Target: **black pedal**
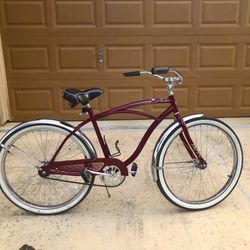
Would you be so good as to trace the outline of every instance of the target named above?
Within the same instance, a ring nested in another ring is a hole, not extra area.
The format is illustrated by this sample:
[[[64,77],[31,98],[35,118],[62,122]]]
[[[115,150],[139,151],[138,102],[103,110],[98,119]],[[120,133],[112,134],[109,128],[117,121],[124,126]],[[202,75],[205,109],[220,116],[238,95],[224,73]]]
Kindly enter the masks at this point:
[[[81,171],[81,176],[85,182],[85,183],[89,183],[90,181],[89,176],[86,169],[85,169]]]
[[[136,173],[137,173],[137,169],[138,167],[136,163],[134,162],[132,165],[131,170],[132,171],[130,171],[132,176],[135,177]]]

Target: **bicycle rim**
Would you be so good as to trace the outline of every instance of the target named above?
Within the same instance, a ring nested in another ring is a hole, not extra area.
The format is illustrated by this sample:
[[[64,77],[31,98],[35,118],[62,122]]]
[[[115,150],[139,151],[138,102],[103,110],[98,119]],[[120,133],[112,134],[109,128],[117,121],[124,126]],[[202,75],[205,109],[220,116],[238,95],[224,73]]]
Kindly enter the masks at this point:
[[[240,176],[242,168],[242,150],[237,137],[231,129],[223,123],[213,119],[206,119],[202,118],[194,121],[187,124],[188,130],[195,145],[202,156],[207,162],[207,167],[203,170],[197,167],[192,160],[179,136],[181,132],[181,127],[173,132],[169,137],[165,147],[164,153],[161,158],[161,165],[163,169],[158,171],[160,187],[166,197],[174,204],[189,209],[202,209],[210,207],[219,203],[228,196],[235,186]]]
[[[65,137],[69,132],[56,126],[41,125],[37,126],[32,126],[25,128],[11,136],[4,144],[10,151],[1,152],[1,172],[0,176],[1,186],[6,196],[16,205],[28,211],[41,214],[53,214],[62,212],[67,210],[78,204],[87,195],[91,188],[91,185],[82,185],[66,182],[55,181],[40,177],[38,173],[38,168],[45,162],[49,160]],[[85,158],[89,158],[90,154],[83,145],[79,138],[75,136],[71,136],[57,156],[56,160],[72,160]],[[83,181],[81,177],[73,176],[66,176],[50,175],[60,180],[75,181]]]

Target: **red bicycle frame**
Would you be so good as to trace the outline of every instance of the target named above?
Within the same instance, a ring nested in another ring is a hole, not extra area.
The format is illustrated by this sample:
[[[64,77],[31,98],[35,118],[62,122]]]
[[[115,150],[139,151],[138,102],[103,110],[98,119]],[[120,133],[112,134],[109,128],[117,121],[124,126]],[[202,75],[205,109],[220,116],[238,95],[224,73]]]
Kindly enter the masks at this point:
[[[196,148],[189,134],[183,118],[179,113],[179,111],[175,101],[174,95],[172,95],[167,98],[162,98],[150,99],[129,103],[95,115],[92,108],[88,105],[87,111],[89,118],[85,120],[75,127],[72,132],[67,135],[47,165],[42,167],[42,171],[44,171],[48,174],[73,175],[79,176],[85,168],[91,169],[95,171],[101,171],[106,166],[114,165],[119,167],[122,175],[128,175],[128,171],[127,166],[133,162],[141,152],[150,136],[157,126],[169,115],[173,113],[176,121],[179,123],[182,128],[182,133],[179,135],[192,160],[198,159],[202,166],[205,166],[206,162],[199,153]],[[143,136],[136,149],[128,159],[124,161],[114,158],[110,154],[109,149],[103,138],[97,123],[97,120],[107,116],[122,113],[126,113],[140,115],[154,120]],[[104,155],[104,158],[88,159],[65,161],[54,161],[62,148],[68,139],[73,135],[81,128],[91,121]],[[162,104],[164,103],[168,103],[170,104],[163,113],[162,113],[157,117],[143,112],[132,110],[130,109],[141,105]]]

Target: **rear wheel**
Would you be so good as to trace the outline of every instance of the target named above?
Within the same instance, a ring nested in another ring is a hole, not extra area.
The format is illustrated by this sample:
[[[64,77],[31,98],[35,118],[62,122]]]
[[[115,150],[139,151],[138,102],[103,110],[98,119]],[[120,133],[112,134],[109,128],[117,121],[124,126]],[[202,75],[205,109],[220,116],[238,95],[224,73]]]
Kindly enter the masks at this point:
[[[91,189],[94,180],[94,176],[88,185],[82,185],[70,182],[83,182],[82,178],[78,176],[68,176],[50,175],[49,177],[58,179],[60,181],[43,178],[38,173],[38,169],[45,163],[49,161],[62,141],[69,132],[67,128],[48,124],[38,124],[25,127],[11,135],[4,143],[5,147],[0,153],[0,182],[2,190],[9,200],[21,208],[30,212],[40,214],[54,214],[63,212],[73,207],[83,200],[88,194]],[[93,154],[87,146],[85,138],[76,135],[72,135],[62,148],[56,159],[57,161],[61,161],[89,158],[93,157]],[[65,180],[69,182],[61,181]]]
[[[208,208],[217,204],[227,197],[234,188],[238,181],[242,170],[243,158],[242,147],[236,135],[231,128],[219,120],[206,118],[199,118],[188,121],[186,124],[190,135],[199,152],[206,161],[208,166],[204,169],[200,169],[191,158],[186,149],[180,137],[182,129],[179,125],[166,139],[159,158],[157,174],[158,179],[157,183],[164,196],[175,205],[188,209],[197,210]]]

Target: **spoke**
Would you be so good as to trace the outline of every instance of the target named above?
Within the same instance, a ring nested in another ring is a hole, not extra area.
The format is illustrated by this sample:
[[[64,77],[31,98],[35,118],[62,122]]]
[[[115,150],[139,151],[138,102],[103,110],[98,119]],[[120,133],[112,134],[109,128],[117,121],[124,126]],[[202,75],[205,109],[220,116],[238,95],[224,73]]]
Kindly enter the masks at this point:
[[[11,146],[18,150],[24,154],[28,156],[36,162],[37,162],[37,161],[36,157],[35,159],[34,156],[31,155],[26,152],[18,147],[14,145]]]
[[[70,191],[74,196],[72,198],[76,195],[75,194],[71,189],[69,186],[71,185],[66,186],[66,183],[64,182],[61,183],[66,187],[66,191]]]
[[[53,145],[53,141],[55,133],[53,130],[53,133],[50,144],[48,146],[48,150],[47,152],[48,156],[51,148],[52,143]]]
[[[211,174],[209,169],[207,169],[207,171],[209,174],[210,179],[215,191],[216,192],[220,190],[217,190],[215,186],[215,182],[212,175]]]
[[[22,143],[25,147],[27,149],[30,151],[31,151],[31,153],[27,153],[26,150],[22,150],[22,152],[25,152],[33,157],[31,158],[35,158],[34,159],[39,161],[39,159],[37,159],[32,149],[28,147],[28,145],[24,142],[22,138],[20,136],[19,141],[23,142]],[[13,144],[12,146],[14,146]]]
[[[196,127],[195,125],[194,129],[195,135],[195,141],[196,147],[198,142],[197,140]]]
[[[39,201],[40,194],[39,191],[40,193],[42,179],[39,179],[39,183],[36,184],[33,194],[33,199],[31,201],[35,202],[34,201],[37,197]],[[39,197],[38,195],[39,193]]]
[[[216,174],[212,174],[210,170],[209,169],[210,175],[214,178],[218,178],[216,177],[226,179],[230,178],[228,176],[228,175],[223,176],[217,173]]]
[[[27,183],[25,187],[22,191],[20,195],[21,196],[23,196],[26,191],[30,185],[32,183],[28,180],[31,180],[32,177],[29,177],[27,181]]]
[[[204,180],[203,182],[202,172],[201,171],[199,172],[200,178],[200,182],[199,183],[200,189],[198,190],[200,190],[199,194],[199,198],[201,198],[201,193],[203,188],[204,192],[205,192],[206,189],[208,194],[209,194],[209,191],[205,182]],[[204,199],[203,197],[202,199]]]
[[[78,153],[68,159],[69,160],[73,159],[77,156],[83,153],[81,152]]]
[[[47,161],[45,153],[44,145],[42,137],[41,130],[39,130],[40,139],[42,147],[42,152],[44,156],[44,161]]]
[[[32,154],[37,160],[39,163],[39,159],[37,158],[32,146],[31,145],[31,144],[27,135],[27,133],[25,136],[27,141],[29,145],[30,150]],[[21,139],[21,138],[20,137],[20,139]]]
[[[46,130],[45,144],[45,157],[46,161],[48,161],[47,156],[47,145],[48,141],[47,143],[48,137],[48,130]]]
[[[56,186],[58,182],[54,181],[52,182],[53,184],[53,186],[56,198],[58,201],[58,197],[60,197],[60,199],[64,199],[64,196],[63,198],[61,193],[58,193]]]
[[[183,186],[181,193],[182,195],[183,193],[183,191],[185,191],[184,195],[188,190],[188,188],[186,187],[190,186],[190,185],[197,170],[196,168],[195,170],[193,170],[192,175],[190,177],[189,176],[187,180]]]
[[[59,200],[58,197],[60,197],[60,199],[64,199],[64,197],[62,197],[61,191],[60,193],[58,192],[56,187],[58,183],[59,182],[54,181],[50,179],[48,179],[50,184],[53,188],[54,192],[54,196],[55,196],[57,200]],[[54,201],[55,201],[54,197],[53,200]],[[52,202],[51,202],[52,204],[54,203]]]
[[[208,131],[207,132],[207,136],[206,136],[204,141],[200,146],[200,153],[202,154],[204,146],[207,145],[208,135]],[[206,159],[207,157],[207,149],[206,151]],[[208,130],[208,125],[207,124],[207,128]],[[202,138],[199,139],[202,141]],[[202,137],[204,136],[199,135]]]
[[[60,152],[59,155],[62,160],[68,153],[68,151],[66,152],[64,151],[71,149],[69,148],[73,145],[74,141],[72,141],[68,144],[70,145],[64,145],[64,146]]]
[[[223,144],[222,140],[224,139],[220,139],[220,141],[216,140],[215,141],[215,142],[211,144],[212,143],[207,143],[207,145],[210,145],[210,149],[207,154],[208,154],[208,156],[212,149],[213,150],[214,149],[216,144]]]
[[[33,130],[32,132],[33,136],[35,139],[38,145],[38,146],[40,149],[43,155],[43,150],[42,146],[39,142]]]
[[[60,142],[62,138],[63,135],[61,133],[60,136],[57,142],[57,144],[55,148],[56,149],[58,149],[60,144]],[[58,156],[58,155],[57,154],[57,156]]]

